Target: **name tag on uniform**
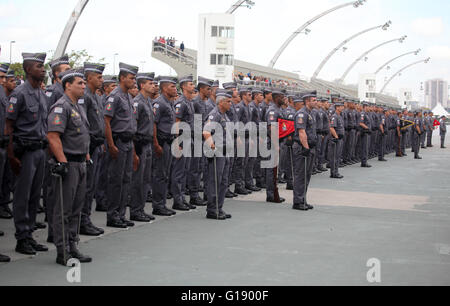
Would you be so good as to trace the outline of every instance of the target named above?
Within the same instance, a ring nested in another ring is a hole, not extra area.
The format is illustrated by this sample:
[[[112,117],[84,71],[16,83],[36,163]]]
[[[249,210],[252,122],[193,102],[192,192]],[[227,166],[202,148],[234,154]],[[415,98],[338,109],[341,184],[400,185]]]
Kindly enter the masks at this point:
[[[114,103],[114,98],[112,97],[111,96],[108,100],[108,102],[112,103],[113,101]]]
[[[12,97],[9,102],[12,104],[16,104],[17,102],[17,98],[13,97]]]
[[[78,104],[83,105],[84,103],[84,99],[80,99],[79,101],[78,99]]]
[[[50,98],[51,97],[53,93],[51,92],[46,92],[46,96]]]
[[[136,108],[140,105],[138,103],[134,103],[134,107]]]
[[[54,109],[54,113],[58,114],[62,114],[63,112],[63,108],[59,107],[57,107]]]

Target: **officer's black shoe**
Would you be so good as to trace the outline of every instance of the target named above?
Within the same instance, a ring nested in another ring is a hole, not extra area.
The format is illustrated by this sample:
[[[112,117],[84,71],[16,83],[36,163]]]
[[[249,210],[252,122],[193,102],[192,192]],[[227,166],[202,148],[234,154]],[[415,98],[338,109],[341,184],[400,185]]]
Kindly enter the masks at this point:
[[[207,204],[207,202],[205,202],[199,198],[195,198],[197,199],[191,199],[189,203],[190,204],[196,206],[206,206]]]
[[[336,175],[331,175],[330,178],[335,179],[342,179],[345,177],[339,174]]]
[[[225,196],[227,199],[230,199],[234,198],[234,193],[233,193],[229,190],[227,190],[227,192]]]
[[[317,170],[323,173],[323,172],[327,172],[328,170],[324,168],[321,166],[322,167],[318,167]]]
[[[273,203],[280,204],[285,202],[285,199],[280,197],[279,200],[276,200],[272,198],[268,198],[267,197],[266,202],[270,203]]]
[[[13,218],[12,214],[7,211],[5,206],[0,206],[0,219],[8,219],[8,220]]]
[[[111,220],[107,222],[107,227],[122,229],[126,229],[129,227],[120,220]]]
[[[265,184],[263,183],[258,183],[260,182],[256,183],[256,187],[262,189],[260,190],[265,189],[267,188]]]
[[[238,187],[236,188],[234,193],[238,195],[247,195],[249,194],[247,190],[243,188]]]
[[[0,263],[7,263],[11,261],[10,257],[0,254]]]
[[[37,252],[48,252],[48,250],[49,250],[47,246],[39,244],[39,243],[32,238],[28,238],[28,244]]]
[[[415,159],[422,160],[422,157],[418,156],[416,157],[415,158]]]
[[[312,205],[306,204],[306,206],[309,210],[313,210],[314,208]]]
[[[158,216],[167,217],[171,217],[173,214],[171,212],[164,209],[156,209],[154,210],[153,211],[153,215]]]
[[[77,249],[73,250],[69,253],[72,259],[73,258],[79,260],[80,263],[90,263],[92,262],[92,258],[88,256],[81,254]]]
[[[46,224],[38,222],[36,222],[35,225],[35,230],[42,229],[46,229],[47,225],[46,227]]]
[[[362,164],[361,167],[364,168],[371,168],[372,166],[368,164]]]
[[[173,195],[170,193],[168,193],[166,198],[168,199],[166,200],[170,200],[173,199]]]
[[[288,182],[282,178],[279,178],[278,181],[279,184],[285,184]]]
[[[253,193],[253,191],[246,188],[245,189],[245,190],[248,194],[249,195]]]
[[[135,215],[131,215],[130,218],[131,221],[139,222],[143,223],[147,223],[151,222],[150,218],[145,215],[141,214],[137,214]]]
[[[408,155],[405,153],[403,153],[403,157],[407,157]]]
[[[67,264],[70,259],[72,259],[72,257],[68,254],[66,254],[66,258],[65,259],[63,254],[58,254],[57,256],[56,263],[65,267],[67,267]]]
[[[294,204],[293,206],[293,210],[306,211],[308,211],[309,210],[307,206],[303,204]]]
[[[0,231],[0,237],[3,237],[5,235],[3,231]]]
[[[387,160],[383,158],[381,159],[380,157],[379,161],[382,162],[387,162]]]
[[[189,207],[183,204],[176,204],[172,206],[173,210],[184,211],[189,211],[190,209]]]
[[[96,237],[102,235],[102,233],[100,232],[92,226],[89,224],[85,224],[87,225],[82,225],[80,228],[80,235],[87,236]]]
[[[152,194],[151,194],[147,196],[146,202],[148,203],[152,203],[153,201],[153,199]]]
[[[224,221],[222,220],[227,220],[227,219],[226,215],[221,214],[217,215],[218,214],[212,214],[208,213],[206,218],[209,219],[215,220],[219,220]]]
[[[148,214],[144,212],[141,213],[150,219],[150,221],[154,221],[157,219],[152,215]]]
[[[96,207],[96,212],[107,212],[107,207],[103,205],[97,204]]]
[[[329,164],[327,164],[326,167],[327,169],[331,169],[331,165]]]
[[[172,214],[172,216],[174,216],[178,213],[176,211],[168,208],[164,208]]]
[[[123,223],[128,227],[134,227],[135,225],[134,223],[124,218],[120,220],[123,222],[121,223]]]
[[[255,186],[246,186],[246,189],[253,192],[257,192],[261,191],[261,189]]]
[[[104,229],[101,228],[96,226],[91,223],[91,227],[98,231],[102,236],[105,232]]]
[[[184,199],[183,204],[188,207],[189,207],[190,210],[194,210],[198,208],[194,205],[191,205],[190,203],[185,200]]]
[[[289,184],[288,183],[286,190],[290,190],[290,191],[294,190],[294,189],[293,185]]]
[[[52,236],[48,236],[47,241],[47,243],[54,243],[54,237]]]
[[[15,251],[18,253],[25,255],[36,255],[36,252],[33,248],[29,243],[27,239],[22,239],[24,240],[18,240],[17,243]]]
[[[232,215],[225,212],[226,211],[222,211],[221,210],[220,215],[224,215],[227,219],[231,219],[232,217]]]

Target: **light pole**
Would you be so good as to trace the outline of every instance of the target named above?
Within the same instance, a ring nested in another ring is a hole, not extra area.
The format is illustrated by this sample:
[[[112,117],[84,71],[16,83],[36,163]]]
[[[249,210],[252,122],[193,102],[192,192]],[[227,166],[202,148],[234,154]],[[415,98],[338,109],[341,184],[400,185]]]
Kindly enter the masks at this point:
[[[413,54],[417,56],[421,51],[421,49],[418,49],[418,50],[406,53],[396,57],[387,62],[378,69],[375,73],[375,75],[379,73],[384,67],[388,66],[390,70],[389,64],[398,59],[408,55]]]
[[[146,61],[142,61],[140,62],[142,66],[142,72],[144,72],[145,68]]]
[[[115,71],[116,65],[116,56],[120,55],[117,53],[115,53],[114,56],[113,72],[114,75],[116,75],[116,69]]]
[[[345,7],[352,6],[356,8],[363,5],[367,0],[357,0],[359,1],[354,1],[337,6],[322,13],[311,19],[303,25],[288,38],[287,40],[281,47],[277,52],[269,64],[269,68],[273,68],[281,55],[289,45],[296,37],[299,33],[301,33],[306,29],[313,23],[319,19],[335,11]]]
[[[342,76],[338,81],[338,83],[343,83],[345,79],[350,72],[356,65],[359,61],[363,60],[368,54],[381,47],[385,45],[389,44],[393,42],[398,42],[403,43],[407,37],[406,35],[402,37],[397,39],[390,40],[381,44],[378,45],[362,54],[359,58],[354,61]]]
[[[427,64],[431,59],[432,58],[427,58],[427,59],[415,62],[411,64],[406,66],[393,75],[385,84],[382,89],[381,88],[380,94],[382,94],[386,88],[395,77],[401,75],[402,72],[411,67],[419,64],[423,63]]]
[[[11,41],[10,44],[10,62],[8,63],[12,64],[12,46],[15,42],[16,44],[16,41]]]
[[[225,13],[228,14],[232,14],[240,7],[246,7],[249,9],[251,9],[255,4],[253,1],[249,0],[239,0]],[[247,4],[244,4],[245,3]]]
[[[393,22],[389,21],[388,22],[382,25],[381,25],[367,29],[354,35],[350,37],[344,41],[329,53],[329,54],[322,62],[316,70],[312,78],[312,79],[316,79],[320,73],[323,68],[326,64],[336,52],[342,48],[351,41],[356,38],[364,34],[369,32],[380,28],[386,31],[390,26]],[[343,50],[346,51],[346,49]]]

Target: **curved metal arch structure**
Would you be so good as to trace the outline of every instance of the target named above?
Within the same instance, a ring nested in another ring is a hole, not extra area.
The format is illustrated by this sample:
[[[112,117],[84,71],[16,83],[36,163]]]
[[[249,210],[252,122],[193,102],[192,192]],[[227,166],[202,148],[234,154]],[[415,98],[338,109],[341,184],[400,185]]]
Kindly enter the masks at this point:
[[[248,0],[240,0],[236,2],[226,13],[227,14],[232,14],[240,7],[246,2],[248,2]]]
[[[54,58],[58,58],[64,55],[66,49],[69,42],[74,29],[81,15],[89,1],[90,0],[80,0],[76,6],[69,19],[63,32],[59,42],[56,50],[54,54]]]
[[[413,66],[417,65],[421,63],[423,63],[427,64],[431,59],[432,58],[427,58],[427,59],[415,62],[409,65],[408,65],[401,69],[397,72],[387,81],[383,87],[380,92],[380,94],[382,94],[386,88],[392,81],[394,78],[407,69]]]
[[[281,55],[293,40],[310,25],[319,19],[333,12],[338,10],[349,6],[353,6],[356,8],[362,5],[364,5],[362,4],[368,0],[357,0],[359,1],[354,1],[337,6],[322,13],[311,19],[303,25],[288,38],[287,40],[281,47],[277,52],[269,64],[269,68],[274,68],[275,65]]]
[[[403,43],[407,36],[403,36],[403,37],[391,40],[388,41],[378,45],[363,53],[359,58],[354,61],[342,76],[337,82],[342,84],[348,75],[351,71],[357,64],[360,61],[364,58],[369,54],[375,50],[381,47],[394,42],[398,42]]]
[[[321,63],[314,73],[312,77],[312,79],[317,79],[318,75],[319,75],[323,68],[334,55],[334,54],[351,41],[364,34],[380,28],[384,29],[382,30],[387,30],[391,23],[390,21],[385,24],[370,28],[360,32],[350,37],[344,41],[330,52],[328,55]]]
[[[380,67],[375,73],[376,76],[384,67],[388,66],[388,65],[396,60],[408,55],[412,54],[417,55],[421,52],[421,49],[418,49],[418,50],[406,53],[396,57],[390,60]]]

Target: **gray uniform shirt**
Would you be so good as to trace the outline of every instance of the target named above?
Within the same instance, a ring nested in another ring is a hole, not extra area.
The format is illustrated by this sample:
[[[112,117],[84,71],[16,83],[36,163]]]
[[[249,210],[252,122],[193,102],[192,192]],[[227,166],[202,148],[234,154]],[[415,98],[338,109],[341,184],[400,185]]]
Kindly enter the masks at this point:
[[[34,89],[28,81],[27,81],[15,89],[9,98],[9,100],[6,115],[6,119],[15,120],[13,136],[16,137],[32,141],[42,141],[46,139],[47,125],[47,116],[48,112],[47,105],[47,99],[44,93],[40,88]]]
[[[3,87],[0,84],[0,137],[1,139],[4,135],[5,120],[5,113],[7,105],[7,98]]]
[[[310,148],[314,148],[317,144],[318,139],[317,132],[316,118],[313,116],[312,111],[308,110],[308,108],[304,107],[296,113],[295,118],[295,141],[299,141],[300,130],[305,130],[308,140],[308,144]]]
[[[46,94],[46,95],[48,99],[48,109],[56,103],[64,94],[64,90],[62,84],[58,82],[56,82],[53,84],[47,89]]]
[[[105,125],[103,111],[103,105],[100,97],[94,93],[92,93],[90,89],[86,86],[85,95],[79,102],[78,100],[78,105],[84,108],[86,114],[89,122],[90,130],[89,129],[90,135],[100,138],[104,138],[105,134]]]
[[[167,135],[171,135],[172,126],[174,125],[175,121],[175,111],[173,105],[163,94],[154,101],[153,106],[155,118],[155,122],[157,126],[158,134],[162,133]]]
[[[136,134],[148,138],[152,139],[154,135],[154,115],[153,110],[150,99],[145,99],[143,95],[140,92],[133,101],[134,106],[137,110],[136,116],[137,124],[137,130]]]
[[[60,137],[62,144],[64,153],[74,155],[86,155],[89,151],[90,140],[89,129],[89,123],[84,108],[79,105],[72,103],[68,96],[65,95],[55,103],[51,108],[48,118],[48,131],[60,133]]]
[[[132,101],[132,97],[127,93],[123,92],[121,88],[118,87],[112,91],[110,95],[107,99],[106,105],[104,111],[104,115],[111,118],[111,126],[112,132],[116,134],[127,133],[134,135],[137,131],[136,114],[136,110]]]
[[[441,119],[440,122],[440,134],[441,136],[445,134],[446,134],[447,131],[446,122],[444,119]]]
[[[330,122],[330,127],[335,129],[337,134],[341,138],[344,136],[345,132],[344,121],[342,117],[335,112],[331,117]]]

